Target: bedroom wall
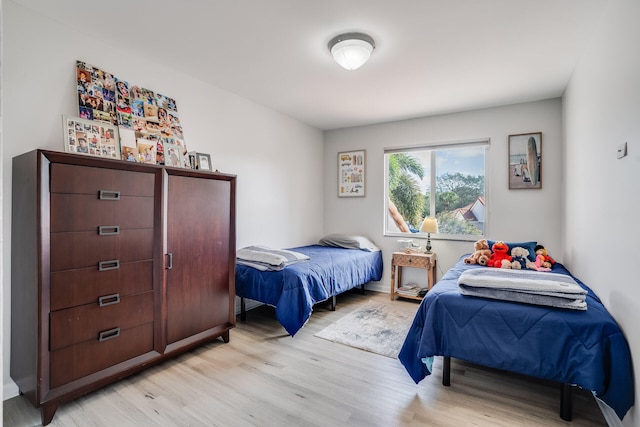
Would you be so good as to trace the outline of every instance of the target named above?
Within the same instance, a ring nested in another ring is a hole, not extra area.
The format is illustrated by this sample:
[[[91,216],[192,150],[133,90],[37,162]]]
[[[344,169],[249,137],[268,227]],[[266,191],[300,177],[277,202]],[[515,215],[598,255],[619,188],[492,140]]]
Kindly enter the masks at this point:
[[[11,161],[13,156],[37,148],[62,150],[62,115],[77,116],[75,77],[75,62],[78,58],[131,81],[175,98],[189,149],[211,154],[213,166],[223,172],[237,174],[237,243],[239,247],[258,243],[287,247],[313,242],[319,238],[322,230],[322,193],[323,189],[322,132],[278,113],[219,89],[209,82],[173,71],[168,63],[152,62],[137,57],[124,46],[110,46],[85,34],[77,33],[10,2],[3,1],[3,80],[2,191],[3,237],[2,252],[3,388],[5,400],[18,392],[9,376],[10,339]]]
[[[385,268],[382,280],[370,287],[389,293],[391,253],[399,248],[398,237],[383,237],[384,217],[384,148],[389,147],[469,140],[476,138],[491,138],[487,159],[486,192],[488,204],[487,234],[490,238],[510,241],[537,240],[546,246],[554,257],[560,256],[561,244],[562,134],[562,104],[560,98],[542,101],[366,126],[325,132],[324,233],[342,232],[363,234],[374,240],[383,250]],[[508,134],[542,131],[542,190],[508,190]],[[366,149],[366,196],[359,198],[337,198],[337,152]],[[433,250],[438,254],[438,278],[453,265],[461,255],[473,251],[473,243],[432,239]],[[417,273],[424,275],[424,271],[405,269],[409,274],[404,282],[415,279]],[[425,240],[415,240],[422,244]]]
[[[623,330],[629,343],[635,367],[635,388],[636,404],[623,421],[624,426],[640,426],[640,414],[637,406],[640,389],[640,337],[637,327],[640,322],[640,291],[636,270],[640,230],[635,219],[640,203],[640,99],[640,56],[637,46],[640,34],[637,18],[640,14],[640,3],[636,0],[615,0],[610,2],[599,27],[593,30],[593,38],[571,80],[564,97],[565,137],[565,178],[566,206],[563,219],[564,241],[563,257],[574,273],[580,277],[597,293]],[[628,156],[617,160],[617,147],[624,142],[628,143]]]

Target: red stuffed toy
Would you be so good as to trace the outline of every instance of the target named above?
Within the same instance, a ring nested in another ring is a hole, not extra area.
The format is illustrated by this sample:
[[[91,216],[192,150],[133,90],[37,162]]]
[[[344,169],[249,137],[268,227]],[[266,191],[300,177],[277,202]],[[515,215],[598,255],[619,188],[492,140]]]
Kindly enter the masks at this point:
[[[512,257],[508,254],[509,252],[509,248],[504,242],[500,241],[496,241],[492,246],[492,253],[487,263],[487,267],[504,268],[510,268],[511,266]]]

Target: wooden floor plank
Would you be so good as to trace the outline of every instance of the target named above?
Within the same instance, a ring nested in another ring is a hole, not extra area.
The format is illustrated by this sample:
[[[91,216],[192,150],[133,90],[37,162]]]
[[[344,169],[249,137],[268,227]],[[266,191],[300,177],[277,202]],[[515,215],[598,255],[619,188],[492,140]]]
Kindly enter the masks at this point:
[[[332,312],[326,304],[318,305],[306,326],[293,337],[288,336],[276,320],[273,308],[264,306],[249,311],[246,323],[239,320],[228,344],[216,341],[59,407],[51,426],[247,426],[509,426],[607,426],[590,392],[578,390],[575,398],[573,423],[559,419],[559,385],[486,368],[452,359],[452,386],[442,387],[442,359],[436,358],[432,375],[416,386],[398,360],[313,337],[315,333],[369,301],[390,303],[388,295],[372,292],[362,295],[354,292],[339,296],[337,310]],[[3,426],[40,426],[40,414],[22,396],[3,401]],[[399,308],[415,312],[418,306],[415,301],[393,301]]]

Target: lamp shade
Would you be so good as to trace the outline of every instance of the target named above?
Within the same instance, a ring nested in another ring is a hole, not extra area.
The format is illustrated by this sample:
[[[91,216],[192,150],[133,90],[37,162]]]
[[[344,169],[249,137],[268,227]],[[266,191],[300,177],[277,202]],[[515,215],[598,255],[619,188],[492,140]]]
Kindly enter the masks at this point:
[[[329,43],[329,49],[335,61],[344,68],[348,70],[354,70],[359,68],[366,63],[375,47],[375,43],[371,37],[365,34],[359,33],[348,33],[334,37]]]
[[[437,219],[434,217],[426,217],[423,222],[420,228],[420,231],[426,233],[437,233],[438,231],[438,226]]]

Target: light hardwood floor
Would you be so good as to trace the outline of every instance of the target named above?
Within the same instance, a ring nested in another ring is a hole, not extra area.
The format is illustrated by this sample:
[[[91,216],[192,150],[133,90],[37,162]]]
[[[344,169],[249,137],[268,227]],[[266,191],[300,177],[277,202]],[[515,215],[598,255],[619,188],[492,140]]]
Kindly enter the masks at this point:
[[[456,360],[452,360],[451,387],[441,386],[442,358],[436,358],[435,372],[416,386],[398,360],[330,342],[312,335],[369,300],[390,303],[388,295],[369,291],[365,296],[355,292],[338,296],[337,311],[331,312],[326,304],[317,305],[309,322],[294,338],[288,336],[276,320],[273,309],[265,306],[250,311],[246,322],[238,321],[228,344],[216,341],[59,407],[50,426],[374,426],[607,426],[591,394],[579,390],[575,395],[573,423],[559,419],[559,385],[484,368]],[[35,426],[40,424],[40,414],[20,395],[3,403],[3,422],[5,426]],[[392,303],[416,312],[417,302],[396,300]]]

